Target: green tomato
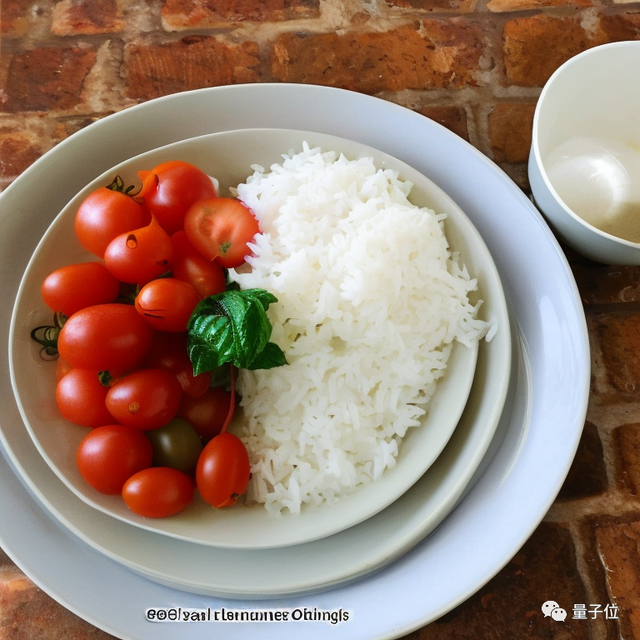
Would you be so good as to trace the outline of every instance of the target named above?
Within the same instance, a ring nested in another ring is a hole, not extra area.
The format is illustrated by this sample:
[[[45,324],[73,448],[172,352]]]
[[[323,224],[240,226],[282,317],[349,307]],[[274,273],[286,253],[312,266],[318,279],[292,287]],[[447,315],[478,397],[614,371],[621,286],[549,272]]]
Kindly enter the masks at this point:
[[[203,448],[203,444],[197,432],[186,420],[175,418],[161,428],[146,432],[153,449],[153,464],[157,466],[170,467],[188,474],[194,474],[198,459]]]

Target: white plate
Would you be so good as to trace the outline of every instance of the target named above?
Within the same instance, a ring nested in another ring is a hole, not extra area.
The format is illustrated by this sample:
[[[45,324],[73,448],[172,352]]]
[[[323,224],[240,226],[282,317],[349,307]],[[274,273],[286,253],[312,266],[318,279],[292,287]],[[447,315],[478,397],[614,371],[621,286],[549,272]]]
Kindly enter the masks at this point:
[[[80,191],[58,215],[36,249],[23,278],[14,311],[10,336],[10,373],[21,414],[38,449],[58,477],[80,498],[98,510],[138,527],[191,542],[231,549],[266,549],[305,543],[329,536],[361,522],[387,507],[407,491],[437,459],[454,431],[465,406],[474,377],[478,348],[455,344],[448,365],[448,373],[439,383],[421,427],[409,431],[403,440],[396,465],[375,482],[360,488],[335,504],[277,518],[260,506],[237,505],[232,509],[214,510],[198,497],[183,513],[168,519],[144,519],[130,511],[119,496],[99,494],[83,481],[75,462],[75,453],[87,430],[63,420],[55,406],[55,363],[39,358],[39,347],[30,337],[31,329],[51,322],[51,312],[42,301],[39,288],[47,274],[67,264],[94,259],[78,243],[73,228],[76,210],[89,193],[120,175],[126,184],[138,184],[137,172],[176,158],[191,162],[219,180],[223,195],[252,173],[251,164],[270,167],[291,149],[301,152],[303,143],[343,153],[350,158],[373,157],[377,167],[398,170],[402,179],[414,183],[410,198],[414,204],[447,214],[445,228],[452,250],[459,251],[470,274],[481,281],[482,293],[472,295],[472,300],[490,298],[481,306],[480,317],[495,321],[498,334],[491,347],[496,366],[492,370],[491,394],[499,409],[505,396],[509,378],[510,356],[510,334],[505,302],[497,271],[484,242],[462,210],[428,179],[396,159],[364,145],[325,134],[275,129],[264,130],[250,129],[191,138],[138,156],[110,169]],[[471,477],[487,445],[469,459],[470,468],[455,478],[453,496],[446,494],[447,501],[458,497],[464,482]],[[499,412],[492,406],[495,418],[483,421],[484,443],[488,443],[496,427]]]
[[[496,262],[524,344],[527,376],[518,380],[512,398],[518,401],[503,438],[492,447],[470,492],[428,540],[400,560],[368,578],[324,594],[260,602],[260,608],[342,608],[352,613],[348,622],[328,627],[326,623],[152,624],[144,620],[144,611],[152,606],[213,607],[249,607],[254,605],[189,594],[150,582],[87,546],[50,518],[30,496],[6,463],[0,465],[0,495],[4,512],[0,524],[0,544],[39,586],[79,615],[116,636],[130,640],[209,639],[213,634],[225,640],[252,638],[295,640],[302,629],[309,640],[327,638],[362,640],[399,638],[445,614],[485,584],[520,548],[546,513],[568,471],[584,423],[589,387],[589,352],[584,316],[571,272],[561,251],[539,214],[518,188],[477,150],[430,120],[391,103],[356,93],[314,86],[278,85],[248,85],[201,90],[153,101],[102,120],[64,142],[32,166],[0,196],[0,267],[3,272],[0,339],[7,340],[10,308],[27,261],[51,221],[38,217],[41,208],[62,208],[68,199],[99,173],[127,157],[165,143],[213,131],[257,126],[310,128],[356,139],[391,154],[429,175],[459,203],[482,233]],[[5,452],[19,462],[38,454],[30,438],[21,440],[16,434],[24,431],[7,376],[0,379],[0,418]],[[62,167],[60,146],[78,150],[78,158]],[[92,150],[93,163],[86,163],[86,151]],[[32,190],[35,181],[44,188]]]
[[[88,544],[122,564],[159,582],[196,593],[232,598],[260,599],[310,593],[348,583],[379,570],[415,546],[442,521],[454,506],[480,464],[497,428],[507,392],[506,380],[514,391],[518,378],[524,376],[520,346],[512,349],[508,315],[501,287],[489,261],[482,270],[479,294],[484,301],[485,312],[500,323],[500,330],[489,343],[481,342],[474,383],[463,414],[453,436],[437,460],[409,491],[378,515],[342,532],[315,542],[280,549],[243,551],[198,545],[139,529],[95,511],[73,496],[58,482],[51,484],[50,473],[42,473],[43,467],[32,459],[22,461],[26,478],[33,490],[61,522]],[[513,376],[503,376],[510,369],[512,350],[516,362]],[[508,407],[503,425],[514,410]]]

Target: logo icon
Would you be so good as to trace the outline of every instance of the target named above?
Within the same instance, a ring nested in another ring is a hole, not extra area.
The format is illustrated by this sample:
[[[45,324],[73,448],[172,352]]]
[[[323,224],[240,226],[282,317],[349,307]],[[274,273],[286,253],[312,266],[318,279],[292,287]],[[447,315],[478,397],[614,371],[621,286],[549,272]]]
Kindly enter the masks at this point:
[[[541,608],[545,618],[548,617],[552,617],[553,620],[558,621],[564,622],[567,616],[567,613],[565,609],[561,608],[557,602],[551,600],[544,603]]]

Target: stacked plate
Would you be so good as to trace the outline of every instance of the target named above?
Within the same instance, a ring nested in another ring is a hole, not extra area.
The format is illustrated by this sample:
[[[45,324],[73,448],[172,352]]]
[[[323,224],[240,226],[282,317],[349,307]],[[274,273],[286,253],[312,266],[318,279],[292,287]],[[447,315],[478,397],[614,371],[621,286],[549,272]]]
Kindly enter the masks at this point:
[[[483,584],[511,557],[537,524],[556,494],[572,459],[584,419],[589,378],[588,345],[581,309],[566,262],[543,222],[514,184],[467,144],[429,120],[389,103],[345,91],[294,85],[257,85],[204,90],[161,99],[104,119],[61,144],[35,164],[0,196],[5,308],[16,303],[12,324],[4,311],[1,331],[9,341],[15,398],[6,377],[2,381],[3,404],[0,413],[4,453],[15,474],[1,466],[0,491],[11,512],[0,524],[0,543],[40,586],[96,625],[124,638],[171,637],[171,628],[144,623],[143,611],[151,606],[211,607],[232,606],[340,608],[353,612],[348,621],[331,632],[351,638],[397,637],[445,613]],[[212,511],[200,503],[188,517],[149,523],[88,492],[69,471],[68,461],[77,444],[77,428],[51,422],[52,379],[29,353],[28,333],[41,310],[39,284],[55,259],[77,261],[64,247],[77,198],[106,179],[102,172],[132,172],[178,156],[193,162],[230,185],[249,175],[247,162],[268,165],[303,140],[352,155],[372,155],[417,184],[426,204],[449,213],[448,234],[479,280],[482,311],[499,329],[475,351],[455,353],[454,366],[461,376],[440,390],[432,418],[446,425],[440,431],[424,425],[388,480],[325,512],[305,514],[296,521],[274,521],[261,511],[242,509],[211,519]],[[285,638],[297,632],[285,623],[260,627],[261,635]],[[250,637],[255,625],[221,626],[220,637]],[[212,153],[213,148],[245,149],[256,136],[271,141],[245,153]],[[100,597],[92,599],[81,583],[100,577]],[[206,628],[187,626],[179,632],[186,637],[208,637]],[[38,542],[46,535],[56,552],[38,556]],[[322,637],[323,624],[313,623],[304,632]],[[532,490],[530,483],[542,464],[546,472]],[[530,501],[513,500],[525,487],[524,478]],[[421,462],[410,452],[431,450]],[[481,557],[474,553],[485,541],[489,548]],[[369,606],[384,597],[389,608]],[[17,285],[32,255],[19,292]],[[72,568],[75,580],[61,577]],[[553,436],[556,449],[545,446]]]

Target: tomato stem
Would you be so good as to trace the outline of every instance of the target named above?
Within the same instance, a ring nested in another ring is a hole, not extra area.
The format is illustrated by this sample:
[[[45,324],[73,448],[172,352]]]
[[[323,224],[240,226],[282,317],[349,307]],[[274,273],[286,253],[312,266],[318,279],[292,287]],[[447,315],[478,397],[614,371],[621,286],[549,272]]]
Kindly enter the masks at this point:
[[[133,192],[136,187],[133,185],[125,186],[123,179],[120,175],[116,175],[112,182],[105,188],[117,192],[122,193],[135,199],[140,193],[141,189],[134,193]]]
[[[221,434],[222,433],[226,432],[231,422],[232,418],[234,414],[235,406],[235,381],[236,373],[235,368],[232,363],[230,366],[230,404],[226,419],[221,430]]]
[[[67,318],[63,313],[56,312],[53,317],[53,325],[45,325],[39,326],[33,329],[30,334],[32,339],[43,347],[39,353],[43,359],[55,359],[58,355],[57,343],[59,334]]]

